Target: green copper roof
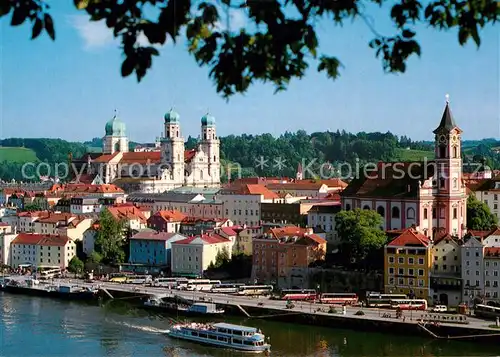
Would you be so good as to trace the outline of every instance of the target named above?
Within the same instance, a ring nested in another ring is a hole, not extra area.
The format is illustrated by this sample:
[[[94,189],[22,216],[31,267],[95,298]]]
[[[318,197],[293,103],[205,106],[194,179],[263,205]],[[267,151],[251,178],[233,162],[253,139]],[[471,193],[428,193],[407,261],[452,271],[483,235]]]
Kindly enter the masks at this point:
[[[164,115],[165,123],[179,123],[180,116],[177,112],[172,109],[169,111]]]
[[[125,136],[126,128],[125,124],[118,118],[116,114],[115,115],[111,120],[106,123],[105,128],[105,132],[106,136]]]
[[[214,117],[207,113],[208,114],[204,115],[201,119],[201,122],[202,126],[215,126],[215,117]]]

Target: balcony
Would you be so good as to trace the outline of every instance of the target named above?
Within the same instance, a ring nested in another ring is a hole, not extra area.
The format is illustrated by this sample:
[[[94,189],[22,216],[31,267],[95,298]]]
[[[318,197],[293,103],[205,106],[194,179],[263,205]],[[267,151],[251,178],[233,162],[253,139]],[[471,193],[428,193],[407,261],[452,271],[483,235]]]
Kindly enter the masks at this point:
[[[463,282],[461,278],[447,277],[432,277],[430,283],[430,287],[435,290],[444,290],[461,291],[463,287]]]

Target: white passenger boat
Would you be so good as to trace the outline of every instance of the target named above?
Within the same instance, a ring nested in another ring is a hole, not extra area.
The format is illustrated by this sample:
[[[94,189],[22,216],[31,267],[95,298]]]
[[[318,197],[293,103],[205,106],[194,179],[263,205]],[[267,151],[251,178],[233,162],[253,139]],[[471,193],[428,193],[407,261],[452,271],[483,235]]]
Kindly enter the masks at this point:
[[[266,342],[265,336],[256,328],[225,323],[205,324],[193,323],[175,324],[171,329],[167,331],[167,335],[174,338],[196,342],[203,344],[233,349],[242,351],[259,353],[264,352],[270,352],[271,345]]]

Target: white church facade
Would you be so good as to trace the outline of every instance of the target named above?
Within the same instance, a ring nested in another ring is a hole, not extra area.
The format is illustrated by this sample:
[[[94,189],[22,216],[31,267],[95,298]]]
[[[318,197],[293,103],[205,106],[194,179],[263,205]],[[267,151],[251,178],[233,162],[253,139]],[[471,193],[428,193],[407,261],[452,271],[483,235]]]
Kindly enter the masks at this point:
[[[157,149],[149,151],[129,151],[129,139],[126,134],[126,125],[115,115],[106,125],[103,140],[103,154],[95,155],[88,154],[79,161],[85,161],[86,175],[93,177],[104,183],[114,183],[130,191],[136,191],[146,193],[159,193],[183,186],[206,187],[220,187],[220,142],[216,134],[215,118],[208,113],[201,118],[201,136],[195,149],[186,150],[185,141],[181,133],[179,114],[172,109],[164,115],[164,131]]]

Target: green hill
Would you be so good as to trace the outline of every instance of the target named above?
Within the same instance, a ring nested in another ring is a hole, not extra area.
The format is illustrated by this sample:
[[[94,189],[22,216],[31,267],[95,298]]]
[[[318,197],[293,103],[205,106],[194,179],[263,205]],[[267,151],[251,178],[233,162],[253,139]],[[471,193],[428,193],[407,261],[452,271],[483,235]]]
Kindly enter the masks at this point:
[[[395,149],[396,153],[396,157],[397,157],[399,161],[422,161],[425,157],[429,160],[433,160],[434,158],[434,152],[432,151],[420,150],[416,150],[400,148]]]
[[[21,163],[38,161],[37,155],[32,149],[21,147],[0,147],[0,162],[4,161]]]

